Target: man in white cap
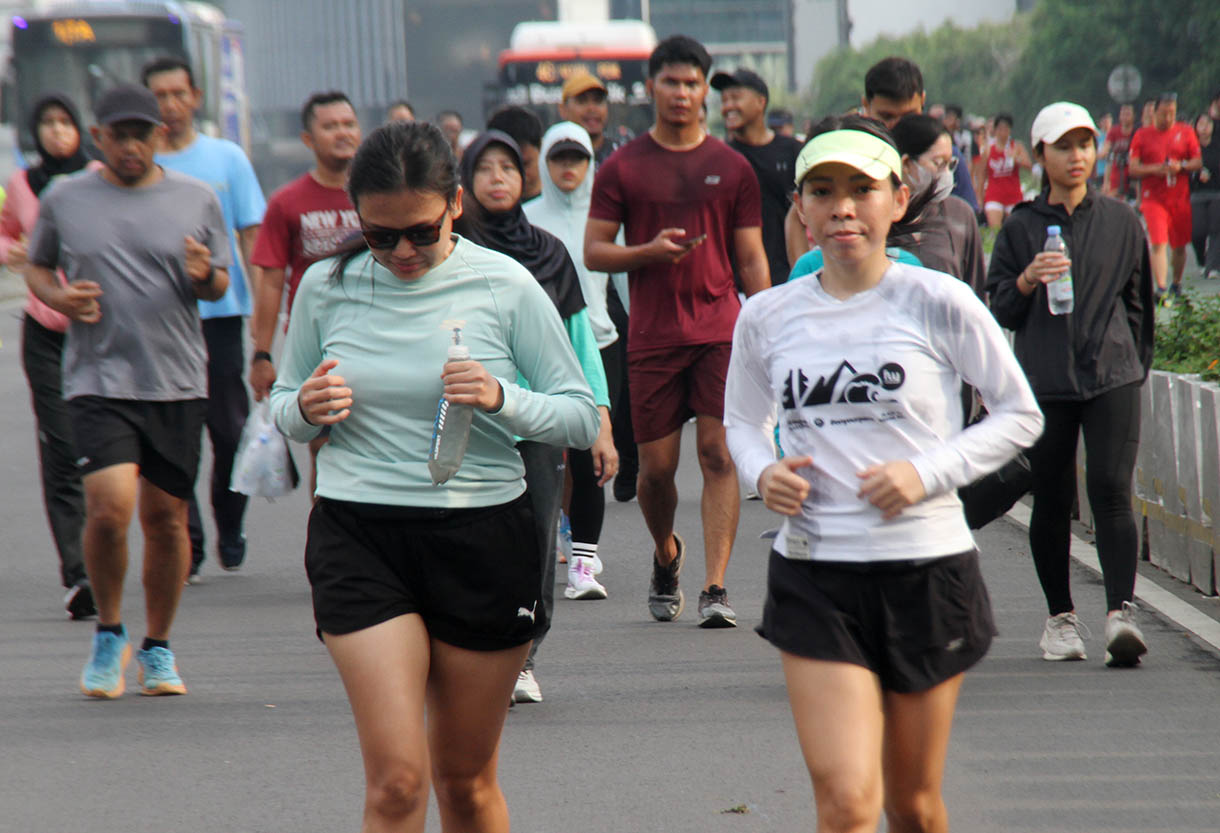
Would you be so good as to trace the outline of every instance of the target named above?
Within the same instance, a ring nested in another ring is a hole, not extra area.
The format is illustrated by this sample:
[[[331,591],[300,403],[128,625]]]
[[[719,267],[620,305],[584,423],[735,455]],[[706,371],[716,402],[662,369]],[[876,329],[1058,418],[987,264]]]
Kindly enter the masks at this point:
[[[230,249],[221,206],[207,184],[157,165],[153,156],[166,131],[154,93],[141,86],[124,85],[104,93],[95,109],[99,125],[90,129],[106,167],[62,182],[42,200],[39,220],[30,241],[27,283],[40,300],[70,318],[64,357],[64,395],[73,418],[78,459],[86,495],[85,561],[99,612],[91,653],[80,678],[80,689],[88,696],[109,699],[122,695],[131,647],[121,616],[122,591],[128,559],[127,530],[137,505],[145,542],[143,573],[148,633],[137,655],[141,694],[186,694],[167,640],[190,563],[186,500],[193,490],[200,453],[200,436],[207,405],[207,356],[196,300],[219,300],[227,292]],[[68,282],[61,285],[54,272],[62,267]]]

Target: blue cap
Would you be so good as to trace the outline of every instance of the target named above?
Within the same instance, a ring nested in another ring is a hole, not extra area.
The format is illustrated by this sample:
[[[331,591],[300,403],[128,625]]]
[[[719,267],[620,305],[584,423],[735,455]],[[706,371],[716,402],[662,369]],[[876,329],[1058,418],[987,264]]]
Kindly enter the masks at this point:
[[[1061,235],[1061,227],[1058,225],[1051,225],[1047,227],[1047,231],[1048,235]]]

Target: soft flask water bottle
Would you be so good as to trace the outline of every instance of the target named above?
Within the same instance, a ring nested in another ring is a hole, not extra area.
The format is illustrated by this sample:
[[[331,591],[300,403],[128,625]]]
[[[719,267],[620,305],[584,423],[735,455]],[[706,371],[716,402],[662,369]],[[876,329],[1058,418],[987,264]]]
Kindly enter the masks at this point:
[[[446,482],[459,470],[467,448],[473,413],[473,406],[453,404],[442,395],[438,404],[428,462],[428,466],[434,487]],[[465,361],[471,358],[469,349],[461,343],[461,326],[453,326],[452,331],[452,342],[447,351],[447,361]]]

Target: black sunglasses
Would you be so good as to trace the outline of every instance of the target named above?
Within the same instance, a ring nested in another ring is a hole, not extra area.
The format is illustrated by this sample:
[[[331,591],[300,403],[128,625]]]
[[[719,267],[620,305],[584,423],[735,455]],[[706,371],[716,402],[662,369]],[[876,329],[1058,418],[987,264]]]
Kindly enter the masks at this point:
[[[434,223],[424,223],[398,229],[364,227],[362,222],[361,233],[365,241],[371,249],[386,250],[395,248],[401,238],[405,238],[412,246],[419,247],[434,245],[439,240],[445,216],[449,210],[447,205],[440,217]]]

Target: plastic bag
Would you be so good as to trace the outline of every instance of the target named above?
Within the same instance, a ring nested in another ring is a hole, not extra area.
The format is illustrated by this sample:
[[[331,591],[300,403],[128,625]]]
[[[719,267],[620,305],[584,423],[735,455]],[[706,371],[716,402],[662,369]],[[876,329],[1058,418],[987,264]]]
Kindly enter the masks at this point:
[[[283,496],[292,491],[300,480],[286,442],[271,419],[268,400],[264,399],[256,405],[249,415],[242,432],[233,465],[230,490],[252,496],[271,498]]]

